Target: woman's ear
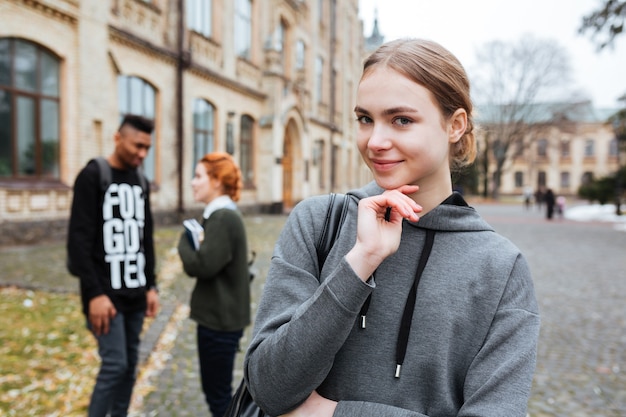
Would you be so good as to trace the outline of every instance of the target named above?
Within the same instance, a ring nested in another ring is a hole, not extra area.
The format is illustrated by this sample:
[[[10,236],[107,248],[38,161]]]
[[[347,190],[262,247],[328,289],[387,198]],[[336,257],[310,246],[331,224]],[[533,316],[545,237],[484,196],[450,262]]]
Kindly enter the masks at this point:
[[[465,109],[459,108],[454,113],[449,119],[448,127],[449,139],[450,143],[455,143],[459,141],[465,132],[467,127],[467,113]]]

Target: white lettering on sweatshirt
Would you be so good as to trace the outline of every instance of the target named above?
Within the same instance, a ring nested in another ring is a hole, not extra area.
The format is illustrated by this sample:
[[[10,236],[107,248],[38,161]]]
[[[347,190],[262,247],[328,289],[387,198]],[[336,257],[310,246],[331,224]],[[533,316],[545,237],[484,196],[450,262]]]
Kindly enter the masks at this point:
[[[145,203],[142,196],[142,188],[138,185],[132,185],[124,184],[111,184],[105,193],[103,205],[103,235],[105,258],[110,267],[111,288],[115,289],[128,288],[136,288],[147,285],[144,271],[145,261],[144,253],[140,251],[144,229],[145,211]]]

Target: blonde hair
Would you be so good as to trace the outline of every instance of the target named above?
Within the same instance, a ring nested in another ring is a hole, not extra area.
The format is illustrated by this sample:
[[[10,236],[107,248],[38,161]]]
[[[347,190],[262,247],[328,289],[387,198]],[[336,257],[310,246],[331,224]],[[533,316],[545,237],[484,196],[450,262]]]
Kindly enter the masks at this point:
[[[454,172],[472,164],[475,159],[477,150],[472,117],[473,106],[470,95],[470,86],[468,77],[462,65],[454,55],[436,42],[422,39],[398,39],[382,45],[368,57],[364,63],[361,80],[376,67],[387,67],[394,70],[427,89],[431,92],[444,117],[448,120],[460,107],[467,112],[467,127],[460,140],[450,146],[450,167]]]
[[[207,174],[210,178],[218,179],[222,185],[223,193],[229,195],[233,201],[239,201],[243,184],[241,171],[230,154],[222,152],[213,152],[205,155],[199,162],[205,166]]]

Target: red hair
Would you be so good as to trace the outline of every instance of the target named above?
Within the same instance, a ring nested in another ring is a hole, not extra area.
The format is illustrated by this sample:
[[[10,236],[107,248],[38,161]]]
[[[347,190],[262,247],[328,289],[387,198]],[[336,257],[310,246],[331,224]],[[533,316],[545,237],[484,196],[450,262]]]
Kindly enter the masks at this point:
[[[219,180],[222,185],[222,189],[223,193],[229,195],[233,201],[239,201],[243,184],[241,171],[230,154],[222,152],[213,152],[205,155],[199,162],[205,166],[208,177]]]

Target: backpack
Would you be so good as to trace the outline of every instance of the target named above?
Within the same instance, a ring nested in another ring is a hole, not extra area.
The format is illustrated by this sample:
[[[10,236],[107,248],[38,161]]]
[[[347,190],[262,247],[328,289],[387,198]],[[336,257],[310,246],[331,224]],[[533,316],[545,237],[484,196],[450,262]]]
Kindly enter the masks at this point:
[[[318,266],[320,273],[327,256],[339,233],[346,216],[348,206],[346,194],[331,193],[327,210],[323,229],[319,239],[316,243],[316,249],[319,263]],[[234,393],[224,416],[252,417],[266,417],[267,415],[255,402],[248,390],[245,379],[242,378],[239,386]],[[339,201],[335,202],[336,198]]]
[[[92,159],[88,163],[92,161],[96,162],[99,172],[100,191],[102,195],[105,193],[112,181],[112,171],[110,165],[105,157],[100,156]],[[149,186],[146,178],[140,168],[136,169],[143,195],[145,196]],[[74,268],[68,253],[66,257],[66,266],[71,275],[78,277],[78,273]]]

